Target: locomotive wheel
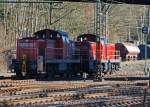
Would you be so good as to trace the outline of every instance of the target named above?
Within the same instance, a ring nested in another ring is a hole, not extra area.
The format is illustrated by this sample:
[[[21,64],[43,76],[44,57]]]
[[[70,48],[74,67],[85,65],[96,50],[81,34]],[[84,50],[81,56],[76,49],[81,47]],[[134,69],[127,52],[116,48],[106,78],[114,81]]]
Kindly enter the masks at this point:
[[[25,75],[24,77],[22,73],[19,69],[19,71],[16,71],[16,79],[25,79]]]
[[[16,72],[16,78],[18,79],[22,79],[23,77],[21,73],[20,72]]]
[[[45,74],[47,75],[45,75],[47,80],[49,80],[53,79],[53,75],[55,75],[51,72],[53,71],[50,71]]]
[[[68,77],[67,73],[64,73],[63,76],[64,81],[66,79],[68,79]]]
[[[41,73],[39,73],[38,72],[37,77],[36,79],[40,80],[44,80],[46,77],[46,75]]]
[[[44,78],[42,79],[50,80],[54,79],[55,75],[55,70],[56,72],[55,68],[52,67],[54,66],[47,66],[46,72]]]
[[[52,73],[54,72],[48,71],[50,72],[43,73],[42,76],[39,77],[43,80],[53,80],[55,76],[56,75]]]
[[[68,80],[75,79],[77,76],[75,73],[66,71],[63,75],[63,79],[66,80]]]

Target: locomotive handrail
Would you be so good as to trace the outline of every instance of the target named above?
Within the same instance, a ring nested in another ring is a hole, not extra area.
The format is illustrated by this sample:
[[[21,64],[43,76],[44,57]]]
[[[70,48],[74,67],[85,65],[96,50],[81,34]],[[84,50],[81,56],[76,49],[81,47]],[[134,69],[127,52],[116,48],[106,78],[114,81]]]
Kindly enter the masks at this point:
[[[63,50],[63,48],[56,48],[50,47],[46,47],[46,49],[56,49]]]
[[[109,54],[105,54],[104,56],[103,52],[107,52],[105,51],[101,51],[103,50],[100,51],[100,50],[96,52],[101,52],[102,54],[101,53],[99,57],[101,57],[101,60],[107,60],[107,59],[111,58],[112,61],[113,60],[120,60],[121,59],[120,56],[120,51],[108,50],[107,51],[109,53],[111,51],[115,51],[113,53]],[[90,59],[90,55],[91,54],[92,56],[93,52],[92,50],[77,50],[78,52],[79,57],[80,55],[83,56],[89,56],[88,58],[83,58],[81,59],[85,61]],[[95,54],[97,53],[95,52],[94,52]],[[96,60],[96,55],[95,58]],[[115,57],[113,58],[110,57]],[[88,52],[88,53],[87,54],[87,52]]]
[[[92,59],[90,57],[90,55],[95,54],[94,60],[95,58],[96,60],[96,54],[98,54],[100,55],[99,56],[100,58],[106,60],[110,58],[111,59],[116,60],[120,59],[120,51],[108,50],[107,49],[107,53],[106,55],[106,50],[98,50],[95,52],[93,52],[93,50],[76,49],[75,51],[74,49],[75,53],[69,52],[67,50],[66,54],[69,55],[65,57],[72,58],[72,59],[74,58],[81,59],[81,56],[89,56],[85,58],[82,57],[82,60],[88,60]],[[46,50],[45,51],[49,50],[47,51],[49,52],[45,52],[46,58],[49,59],[64,59],[63,56],[64,55],[63,50],[65,49],[61,48],[57,48],[49,47],[45,49],[48,49]],[[102,54],[100,54],[98,53],[100,53]],[[111,52],[113,53],[110,53]]]

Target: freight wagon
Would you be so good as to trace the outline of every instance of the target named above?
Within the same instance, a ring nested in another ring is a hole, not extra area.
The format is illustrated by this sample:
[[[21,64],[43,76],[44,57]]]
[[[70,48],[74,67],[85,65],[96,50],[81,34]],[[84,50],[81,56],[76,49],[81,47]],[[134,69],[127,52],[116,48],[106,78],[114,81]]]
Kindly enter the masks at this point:
[[[142,44],[138,46],[140,50],[140,52],[138,56],[138,59],[141,60],[145,59],[145,46],[146,45]],[[147,58],[150,59],[150,45],[148,45],[146,46],[147,50]]]
[[[138,56],[139,52],[140,54],[140,49],[138,48],[139,47],[131,43],[117,43],[115,44],[116,46],[116,50],[119,50],[120,52],[120,56],[122,59],[122,61],[126,61],[137,60]]]

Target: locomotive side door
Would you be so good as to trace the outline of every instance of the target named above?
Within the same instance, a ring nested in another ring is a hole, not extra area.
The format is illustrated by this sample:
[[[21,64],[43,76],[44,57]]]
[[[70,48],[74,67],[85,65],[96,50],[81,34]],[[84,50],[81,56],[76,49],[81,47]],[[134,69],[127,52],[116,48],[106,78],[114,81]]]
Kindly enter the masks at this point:
[[[38,70],[37,68],[38,72],[44,72],[44,68],[45,64],[44,65],[45,57],[45,40],[39,40],[38,45],[39,45],[38,50],[38,62],[37,60],[38,66]]]
[[[39,56],[38,58],[37,65],[37,71],[39,72],[43,72],[44,71],[43,66],[44,62],[43,64],[43,56]]]

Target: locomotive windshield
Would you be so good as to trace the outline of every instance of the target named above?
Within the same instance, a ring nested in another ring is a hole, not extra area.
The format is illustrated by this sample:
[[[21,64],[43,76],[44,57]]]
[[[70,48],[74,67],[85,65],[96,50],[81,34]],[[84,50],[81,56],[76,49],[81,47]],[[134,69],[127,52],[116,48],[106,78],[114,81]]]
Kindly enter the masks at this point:
[[[35,43],[23,42],[19,42],[18,45],[19,48],[36,48],[36,44]]]
[[[43,40],[47,39],[54,40],[59,39],[68,38],[68,33],[62,31],[56,30],[44,29],[46,30],[37,31],[39,32],[34,33],[34,37],[38,39],[45,39]],[[67,39],[67,41],[68,41],[68,40]]]
[[[90,34],[84,34],[77,37],[78,42],[79,41],[85,41],[96,42],[100,41],[100,37],[96,35]]]
[[[62,35],[58,32],[53,30],[46,29],[44,30],[39,31],[35,33],[34,32],[35,38],[40,39],[52,39],[50,40],[60,39]]]

